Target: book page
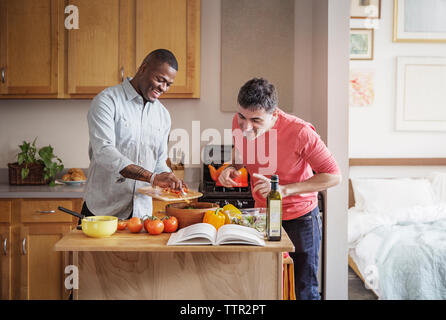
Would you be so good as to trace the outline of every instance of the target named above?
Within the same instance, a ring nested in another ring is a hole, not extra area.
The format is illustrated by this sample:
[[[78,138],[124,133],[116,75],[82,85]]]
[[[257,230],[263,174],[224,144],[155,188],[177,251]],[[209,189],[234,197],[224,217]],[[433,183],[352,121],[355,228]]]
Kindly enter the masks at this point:
[[[265,246],[264,238],[263,234],[259,232],[253,228],[248,227],[234,224],[228,224],[219,228],[217,235],[216,245],[227,244],[245,244],[254,245]]]
[[[210,245],[215,244],[216,232],[215,227],[210,224],[206,223],[197,223],[181,229],[171,235],[166,245]]]

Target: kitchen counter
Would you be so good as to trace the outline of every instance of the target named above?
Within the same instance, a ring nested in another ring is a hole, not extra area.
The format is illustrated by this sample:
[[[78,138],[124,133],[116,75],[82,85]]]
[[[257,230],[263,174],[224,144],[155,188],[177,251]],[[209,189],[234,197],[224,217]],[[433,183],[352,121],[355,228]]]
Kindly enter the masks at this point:
[[[283,299],[283,252],[294,251],[294,247],[285,231],[282,228],[282,240],[278,242],[265,241],[267,246],[230,245],[214,246],[166,246],[170,233],[153,236],[143,232],[134,235],[128,231],[120,231],[108,238],[97,239],[88,237],[78,230],[73,230],[56,243],[54,250],[69,253],[72,264],[76,266],[78,271],[78,289],[74,288],[73,299],[218,299],[242,300],[251,299]]]
[[[58,185],[51,187],[48,185],[10,185],[6,182],[7,183],[0,183],[0,198],[82,198],[84,192],[85,184],[79,185]]]
[[[85,190],[85,184],[77,185],[61,185],[57,184],[56,186],[52,187],[48,185],[11,185],[7,182],[0,182],[0,198],[82,198]],[[195,182],[191,182],[187,184],[191,190],[198,190],[199,183]]]
[[[246,252],[250,251],[255,252],[282,252],[294,250],[293,244],[284,230],[282,230],[283,236],[281,241],[266,241],[265,247],[259,246],[223,245],[219,246],[167,246],[167,242],[170,237],[170,233],[163,233],[159,235],[151,235],[144,231],[136,234],[132,233],[126,229],[122,231],[118,231],[110,237],[106,238],[92,238],[87,236],[80,230],[73,230],[56,243],[54,249],[57,251],[78,251],[101,252],[242,252]]]

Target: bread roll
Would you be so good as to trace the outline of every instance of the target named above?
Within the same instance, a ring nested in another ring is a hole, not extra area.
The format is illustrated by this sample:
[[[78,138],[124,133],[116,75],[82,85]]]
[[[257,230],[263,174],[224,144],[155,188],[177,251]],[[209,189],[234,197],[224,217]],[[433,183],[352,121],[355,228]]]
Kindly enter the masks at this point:
[[[78,168],[70,168],[68,171],[69,174],[74,174],[72,173],[78,172],[83,174],[83,173],[82,169]]]
[[[81,181],[86,180],[86,178],[84,174],[83,173],[75,172],[71,174],[71,180],[74,181]]]
[[[63,175],[62,180],[65,181],[83,181],[87,180],[87,179],[82,169],[78,168],[70,168],[67,174]]]

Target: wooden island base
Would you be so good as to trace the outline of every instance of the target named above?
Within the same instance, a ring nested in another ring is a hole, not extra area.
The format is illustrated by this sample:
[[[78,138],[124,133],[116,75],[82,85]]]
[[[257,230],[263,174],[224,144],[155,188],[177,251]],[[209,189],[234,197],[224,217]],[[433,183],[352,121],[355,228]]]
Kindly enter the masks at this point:
[[[74,299],[90,300],[95,299],[131,299],[211,299],[215,300],[236,299],[244,300],[249,299],[282,299],[282,253],[270,252],[158,252],[154,253],[138,252],[78,252],[79,280],[79,288],[74,294]]]
[[[151,236],[146,233],[132,234],[126,231],[117,232],[109,238],[103,239],[88,238],[80,230],[74,230],[62,238],[55,246],[55,250],[69,252],[72,263],[78,269],[78,289],[73,289],[73,298],[81,300],[109,299],[114,300],[118,299],[127,300],[144,299],[159,300],[163,299],[188,300],[248,300],[252,299],[261,300],[283,299],[283,259],[282,252],[295,250],[285,231],[282,228],[282,240],[278,242],[266,242],[266,247],[239,245],[209,246],[166,246],[170,234]]]

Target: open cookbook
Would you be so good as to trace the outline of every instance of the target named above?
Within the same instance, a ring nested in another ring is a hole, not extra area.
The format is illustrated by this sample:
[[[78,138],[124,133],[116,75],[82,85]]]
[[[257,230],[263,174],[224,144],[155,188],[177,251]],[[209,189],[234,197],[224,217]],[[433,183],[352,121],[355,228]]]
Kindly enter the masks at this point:
[[[235,244],[265,246],[264,235],[253,228],[234,224],[227,224],[222,226],[217,230],[213,225],[206,223],[197,223],[181,229],[175,233],[172,233],[167,243],[168,246],[177,245],[216,245]]]

